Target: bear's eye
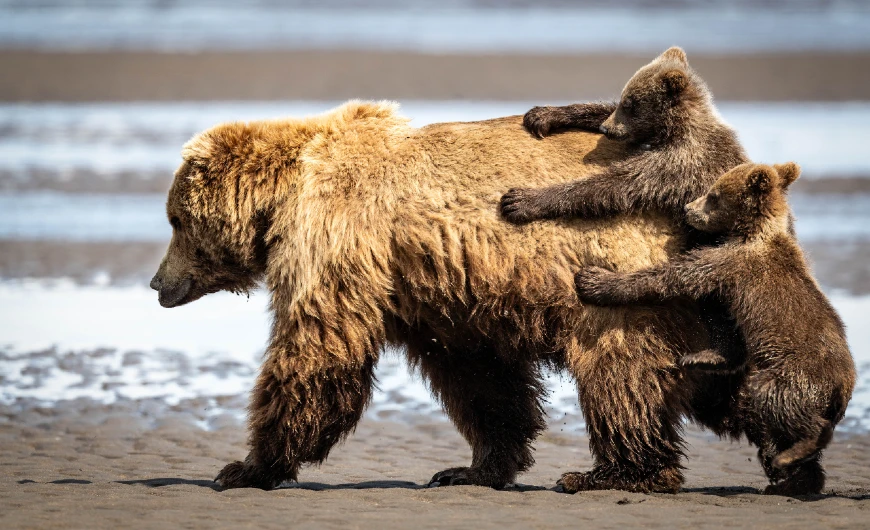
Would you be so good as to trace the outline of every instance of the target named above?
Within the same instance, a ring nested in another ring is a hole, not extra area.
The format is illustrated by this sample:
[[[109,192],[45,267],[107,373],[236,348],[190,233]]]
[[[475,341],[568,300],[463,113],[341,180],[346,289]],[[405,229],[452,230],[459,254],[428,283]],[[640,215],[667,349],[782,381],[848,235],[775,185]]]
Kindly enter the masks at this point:
[[[170,219],[170,223],[173,229],[178,230],[182,229],[181,228],[181,223],[180,219],[176,216],[172,216]]]
[[[634,107],[634,102],[632,98],[628,97],[623,100],[622,105],[625,110],[630,110]]]
[[[710,194],[707,199],[708,204],[715,207],[718,204],[719,198],[718,192],[714,194]]]

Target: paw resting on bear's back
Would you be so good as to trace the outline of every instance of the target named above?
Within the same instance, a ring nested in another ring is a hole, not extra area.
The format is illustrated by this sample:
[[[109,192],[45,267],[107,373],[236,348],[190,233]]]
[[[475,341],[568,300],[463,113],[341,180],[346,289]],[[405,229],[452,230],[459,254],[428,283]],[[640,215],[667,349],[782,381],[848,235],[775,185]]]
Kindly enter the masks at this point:
[[[503,195],[500,202],[500,209],[502,217],[509,222],[516,224],[524,224],[544,217],[540,202],[541,191],[529,188],[513,188]]]
[[[574,277],[575,288],[580,301],[587,304],[602,305],[608,305],[608,299],[605,291],[608,280],[615,274],[607,269],[592,266],[584,268],[577,272]]]
[[[555,111],[553,107],[543,106],[536,106],[529,110],[523,117],[523,126],[532,134],[538,138],[542,138],[548,135],[553,126],[556,121]]]

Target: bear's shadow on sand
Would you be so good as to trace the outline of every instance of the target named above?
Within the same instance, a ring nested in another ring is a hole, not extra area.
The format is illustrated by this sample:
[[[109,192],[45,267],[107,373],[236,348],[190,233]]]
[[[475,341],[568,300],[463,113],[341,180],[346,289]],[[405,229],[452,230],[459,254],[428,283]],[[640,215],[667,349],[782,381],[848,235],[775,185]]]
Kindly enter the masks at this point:
[[[320,491],[364,489],[408,489],[415,490],[430,489],[428,485],[405,481],[381,480],[383,481],[366,481],[355,483],[329,484],[317,482],[285,483],[275,490],[299,490]],[[178,485],[191,485],[210,489],[217,492],[224,490],[213,480],[189,479],[174,477],[131,480],[119,480],[114,483],[129,485],[141,485],[154,488]],[[762,492],[754,487],[729,487],[683,488],[679,494],[698,494],[725,498],[744,495],[763,497]],[[837,498],[859,501],[870,501],[870,491],[860,488],[850,491],[791,497],[782,497],[803,502],[814,502]],[[518,493],[542,491],[551,491],[555,493],[563,494],[558,487],[547,487],[521,484],[515,484],[501,491]],[[90,485],[93,481],[78,479],[58,479],[44,484],[71,485]],[[17,484],[39,484],[39,482],[28,479],[17,480]],[[627,502],[623,499],[616,504],[634,503],[639,501]],[[583,496],[583,492],[576,494]]]
[[[378,481],[366,481],[355,483],[330,484],[315,482],[284,483],[275,490],[303,490],[318,491],[364,489],[429,489],[428,485],[405,481],[382,480]],[[164,477],[160,478],[116,481],[116,483],[128,485],[143,485],[149,487],[162,487],[176,485],[191,485],[208,488],[217,491],[223,491],[215,481]],[[504,490],[517,492],[555,490],[550,488],[520,484],[516,484]]]
[[[275,490],[303,490],[316,491],[382,489],[406,489],[417,490],[430,489],[428,485],[407,481],[380,480],[382,481],[366,481],[354,483],[329,484],[317,482],[286,483],[280,486]],[[178,478],[155,478],[151,479],[116,481],[118,483],[128,485],[143,485],[149,487],[160,487],[176,485],[192,485],[206,488],[219,492],[223,490],[212,480],[197,480]],[[678,495],[692,493],[726,498],[742,495],[749,495],[763,497],[759,489],[748,487],[714,487],[710,488],[684,488]],[[836,498],[848,499],[857,501],[870,500],[870,493],[860,489],[851,493],[833,493],[792,497],[795,500],[803,502],[813,502]],[[539,491],[550,491],[561,494],[557,487],[548,487],[519,484],[507,488],[503,491],[517,493]],[[87,483],[87,481],[64,480],[51,483]]]

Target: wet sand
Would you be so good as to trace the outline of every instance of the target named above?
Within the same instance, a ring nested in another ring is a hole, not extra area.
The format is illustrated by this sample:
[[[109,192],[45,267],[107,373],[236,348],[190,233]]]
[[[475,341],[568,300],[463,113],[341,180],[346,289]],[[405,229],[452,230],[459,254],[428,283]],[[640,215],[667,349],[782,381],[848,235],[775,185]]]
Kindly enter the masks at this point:
[[[579,54],[575,55],[495,54],[434,54],[380,51],[283,51],[176,53],[111,51],[70,53],[23,50],[0,50],[0,101],[59,101],[78,102],[111,101],[255,100],[340,100],[352,98],[417,99],[532,100],[536,101],[583,100],[615,97],[638,67],[652,59],[655,54]],[[688,49],[691,62],[721,101],[845,101],[870,99],[870,52],[791,52],[726,55],[697,54]]]
[[[509,526],[544,527],[589,523],[608,528],[636,525],[661,528],[743,526],[761,528],[862,527],[870,514],[870,436],[838,434],[825,459],[830,478],[824,495],[795,499],[758,494],[766,484],[751,448],[691,430],[684,492],[673,495],[605,491],[566,495],[552,490],[561,472],[588,468],[591,463],[584,435],[561,433],[555,426],[537,442],[536,467],[519,478],[519,485],[504,492],[472,486],[426,489],[424,485],[436,470],[468,463],[471,451],[449,423],[422,418],[414,425],[365,419],[346,444],[336,448],[324,466],[303,469],[299,482],[271,492],[249,489],[218,492],[211,480],[225,463],[245,456],[244,428],[231,424],[206,432],[193,425],[189,410],[198,406],[190,402],[156,413],[145,403],[130,401],[107,406],[77,399],[48,409],[19,404],[0,407],[0,521],[5,528],[57,526],[98,528],[135,527],[338,527],[347,528],[458,527],[493,528]]]

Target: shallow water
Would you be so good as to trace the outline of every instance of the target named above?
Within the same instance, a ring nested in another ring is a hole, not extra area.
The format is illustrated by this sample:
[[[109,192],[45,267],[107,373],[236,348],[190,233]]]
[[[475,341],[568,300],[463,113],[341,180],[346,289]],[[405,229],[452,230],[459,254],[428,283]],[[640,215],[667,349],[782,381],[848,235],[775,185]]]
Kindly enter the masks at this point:
[[[168,50],[259,49],[386,49],[434,52],[507,52],[656,51],[678,43],[693,52],[735,52],[781,50],[870,50],[870,14],[865,3],[805,1],[759,6],[749,2],[660,2],[620,3],[616,9],[604,1],[585,8],[564,2],[511,2],[512,9],[497,8],[469,0],[398,2],[213,2],[202,0],[171,2],[156,0],[117,2],[75,1],[48,1],[28,2],[8,1],[0,3],[0,46],[57,49],[145,49]]]
[[[0,104],[0,173],[10,174],[10,178],[26,179],[36,170],[58,174],[60,178],[72,178],[76,171],[87,170],[105,173],[156,171],[172,172],[180,162],[180,146],[196,133],[222,122],[307,116],[328,111],[341,102],[288,101],[264,103],[223,102],[199,103],[4,104]],[[866,139],[870,137],[870,102],[834,103],[744,103],[722,102],[717,105],[722,115],[737,131],[751,158],[760,162],[798,161],[804,169],[804,179],[831,175],[870,176],[870,158],[865,155]],[[558,104],[567,102],[401,101],[400,113],[412,119],[412,126],[422,126],[436,122],[482,120],[502,116],[522,114],[536,104]]]
[[[241,421],[246,395],[253,383],[268,337],[267,295],[260,291],[248,299],[223,293],[209,296],[189,305],[167,310],[158,306],[155,293],[147,288],[84,287],[62,282],[0,282],[0,319],[4,324],[0,340],[0,402],[9,405],[17,402],[50,405],[58,401],[87,398],[106,403],[134,399],[154,399],[173,406],[184,400],[207,399],[210,418],[229,413]],[[412,422],[445,417],[418,376],[409,370],[400,351],[386,350],[377,368],[378,389],[367,414]],[[870,332],[865,325],[870,299],[834,296],[832,301],[846,323],[850,345],[862,373],[843,427],[861,431],[870,426]],[[563,424],[562,429],[575,431],[583,428],[573,380],[563,374],[549,373],[546,380],[549,393],[547,408],[551,422]]]

